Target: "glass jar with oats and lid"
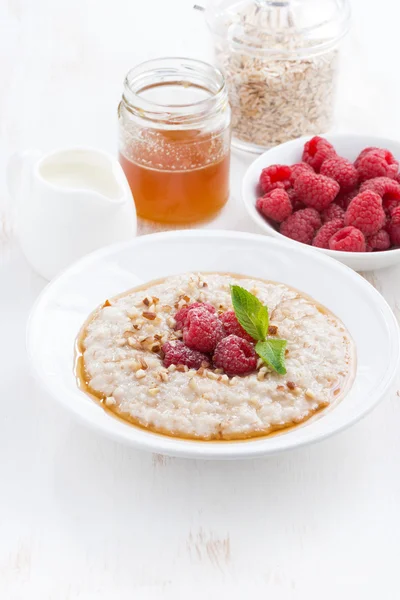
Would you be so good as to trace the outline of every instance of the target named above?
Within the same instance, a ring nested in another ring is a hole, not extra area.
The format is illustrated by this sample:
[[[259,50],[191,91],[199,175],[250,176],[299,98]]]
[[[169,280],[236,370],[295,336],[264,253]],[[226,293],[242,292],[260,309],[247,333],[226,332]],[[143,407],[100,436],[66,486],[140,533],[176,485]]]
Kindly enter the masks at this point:
[[[209,220],[217,214],[227,201],[229,194],[230,130],[230,110],[224,78],[219,70],[204,62],[182,58],[163,58],[146,62],[132,69],[126,76],[122,101],[119,106],[119,139],[120,161],[130,185],[142,226],[141,231],[160,229],[173,225],[179,226]]]
[[[350,13],[348,0],[210,0],[205,13],[208,24],[214,36],[216,60],[226,79],[232,112],[232,126],[233,144],[242,149],[258,152],[303,135],[325,133],[332,126],[336,82],[338,71],[338,57],[340,41],[349,29]]]

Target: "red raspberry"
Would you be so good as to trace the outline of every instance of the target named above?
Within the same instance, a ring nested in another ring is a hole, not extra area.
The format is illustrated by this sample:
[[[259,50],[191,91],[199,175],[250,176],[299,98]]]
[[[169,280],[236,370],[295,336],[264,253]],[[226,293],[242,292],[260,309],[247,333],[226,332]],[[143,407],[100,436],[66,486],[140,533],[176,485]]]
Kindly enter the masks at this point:
[[[292,206],[288,195],[284,189],[274,189],[261,198],[257,198],[256,207],[264,216],[277,222],[281,222],[287,218],[292,212]]]
[[[385,213],[382,206],[382,200],[380,196],[374,192],[366,190],[355,197],[351,202],[345,214],[344,224],[347,226],[351,225],[361,230],[363,234],[368,236],[374,234],[382,228],[385,223],[386,219]]]
[[[296,163],[290,167],[291,171],[290,180],[291,185],[293,185],[296,178],[302,173],[306,171],[310,172],[314,172],[312,166],[304,162],[300,163]]]
[[[213,360],[216,367],[224,370],[227,375],[242,375],[247,374],[255,370],[257,366],[257,356],[253,346],[246,340],[235,335],[230,335],[220,341],[215,350]]]
[[[209,367],[211,364],[209,357],[205,354],[189,348],[180,340],[175,340],[163,344],[162,349],[165,355],[163,361],[164,366],[167,367],[172,364],[176,365],[180,364],[185,365],[189,368],[197,369],[201,367]]]
[[[183,330],[184,326],[185,326],[187,317],[190,311],[195,308],[201,308],[211,313],[215,313],[215,309],[212,305],[208,303],[195,302],[187,306],[179,309],[175,315],[176,324],[175,327],[176,330]]]
[[[398,183],[400,183],[400,173],[398,173],[394,178],[394,180]]]
[[[392,245],[396,246],[400,246],[400,206],[393,210],[391,215],[391,219],[387,227],[387,230],[389,234]]]
[[[387,150],[382,149],[378,150],[372,150],[359,159],[357,167],[360,182],[377,177],[388,177],[392,178],[396,176],[399,166],[399,164],[392,154],[392,153]]]
[[[329,158],[332,158],[336,156],[336,152],[332,145],[325,139],[315,135],[312,139],[305,143],[302,158],[303,162],[308,164],[318,173],[323,162]]]
[[[371,190],[381,196],[384,210],[388,217],[389,217],[393,209],[400,204],[400,183],[393,179],[386,177],[379,177],[365,181],[361,186],[359,191]]]
[[[357,189],[347,193],[339,193],[334,202],[338,205],[344,210],[348,210],[347,209],[352,199],[359,193]]]
[[[218,343],[224,336],[224,331],[222,325],[217,316],[201,307],[197,307],[188,312],[183,330],[183,341],[188,347],[201,352],[212,352]]]
[[[332,236],[329,241],[329,248],[333,250],[351,252],[362,252],[366,251],[366,242],[363,233],[359,229],[349,226],[341,229]]]
[[[308,206],[320,211],[333,202],[340,189],[339,184],[334,180],[324,176],[313,173],[304,172],[297,177],[294,183],[294,189],[297,195],[298,199]]]
[[[321,225],[321,220],[318,212],[315,209],[307,208],[296,211],[281,224],[280,233],[285,236],[300,242],[307,244],[311,244],[315,232]]]
[[[357,170],[349,160],[339,157],[335,157],[324,161],[320,169],[320,174],[335,180],[339,184],[341,192],[346,192],[350,191],[356,187],[358,182],[358,174]]]
[[[260,176],[259,182],[261,189],[264,194],[278,188],[282,189],[286,189],[290,187],[290,183],[289,179],[291,172],[290,166],[285,165],[272,165],[263,169]]]
[[[343,222],[344,218],[345,212],[338,204],[332,203],[322,211],[321,215],[323,223],[338,219]]]
[[[381,150],[380,148],[376,147],[367,147],[361,151],[354,162],[354,166],[357,168],[360,161],[365,155],[372,151],[377,151]]]
[[[286,192],[292,205],[293,212],[302,209],[306,208],[304,204],[299,200],[295,191],[294,188],[289,188]]]
[[[391,244],[389,235],[387,231],[382,229],[376,233],[368,237],[366,241],[367,245],[367,249],[381,251],[389,249]]]
[[[334,219],[327,222],[318,230],[314,239],[312,245],[316,247],[328,249],[330,240],[333,235],[343,228],[343,219]]]
[[[234,335],[242,338],[250,342],[254,342],[253,338],[244,330],[240,324],[237,319],[234,310],[224,312],[221,316],[220,314],[220,319],[223,325],[226,335]]]

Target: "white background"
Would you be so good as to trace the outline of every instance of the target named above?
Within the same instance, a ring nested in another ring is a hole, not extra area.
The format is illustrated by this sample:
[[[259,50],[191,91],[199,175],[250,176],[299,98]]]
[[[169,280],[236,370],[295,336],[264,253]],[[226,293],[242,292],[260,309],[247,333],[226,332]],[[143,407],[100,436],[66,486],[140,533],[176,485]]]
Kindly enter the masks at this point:
[[[191,0],[0,0],[0,261],[0,600],[102,600],[204,598],[336,599],[339,594],[358,599],[398,599],[400,516],[400,391],[385,399],[374,412],[350,430],[316,446],[266,460],[232,463],[210,463],[167,459],[133,451],[103,439],[74,422],[36,387],[29,373],[24,346],[25,325],[29,309],[45,283],[31,271],[13,237],[13,207],[6,190],[4,168],[9,154],[31,146],[47,150],[65,145],[86,144],[116,151],[116,111],[126,71],[140,60],[163,55],[183,55],[212,60],[211,42],[201,13],[192,10]],[[400,74],[398,52],[400,5],[393,0],[353,0],[354,26],[345,46],[336,128],[400,138]],[[232,199],[224,213],[212,226],[255,231],[240,207],[239,183],[252,157],[233,155]],[[369,280],[383,293],[400,319],[400,268],[368,275]]]

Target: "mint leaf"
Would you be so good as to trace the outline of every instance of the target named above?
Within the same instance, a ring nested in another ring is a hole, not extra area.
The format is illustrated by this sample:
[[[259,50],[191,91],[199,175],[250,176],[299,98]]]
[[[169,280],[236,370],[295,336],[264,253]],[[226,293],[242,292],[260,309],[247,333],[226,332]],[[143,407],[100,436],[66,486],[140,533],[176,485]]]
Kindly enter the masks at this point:
[[[286,340],[270,338],[265,341],[258,341],[255,347],[256,352],[264,362],[278,373],[282,375],[286,373],[285,360],[285,349],[287,344]]]
[[[264,340],[267,334],[269,322],[268,309],[252,294],[245,289],[237,285],[231,285],[231,295],[234,311],[237,319],[240,324],[251,337],[256,340]]]

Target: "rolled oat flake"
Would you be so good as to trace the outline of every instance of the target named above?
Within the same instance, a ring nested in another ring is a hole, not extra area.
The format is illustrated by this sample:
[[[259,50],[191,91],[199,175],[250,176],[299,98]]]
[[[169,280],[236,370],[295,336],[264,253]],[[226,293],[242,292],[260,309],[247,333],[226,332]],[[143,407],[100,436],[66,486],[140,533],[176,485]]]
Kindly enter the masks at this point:
[[[241,149],[259,153],[270,147],[304,135],[322,134],[332,126],[335,90],[338,68],[339,43],[348,30],[350,21],[349,0],[211,0],[205,11],[206,19],[214,38],[216,61],[226,79],[232,111],[233,145]]]

